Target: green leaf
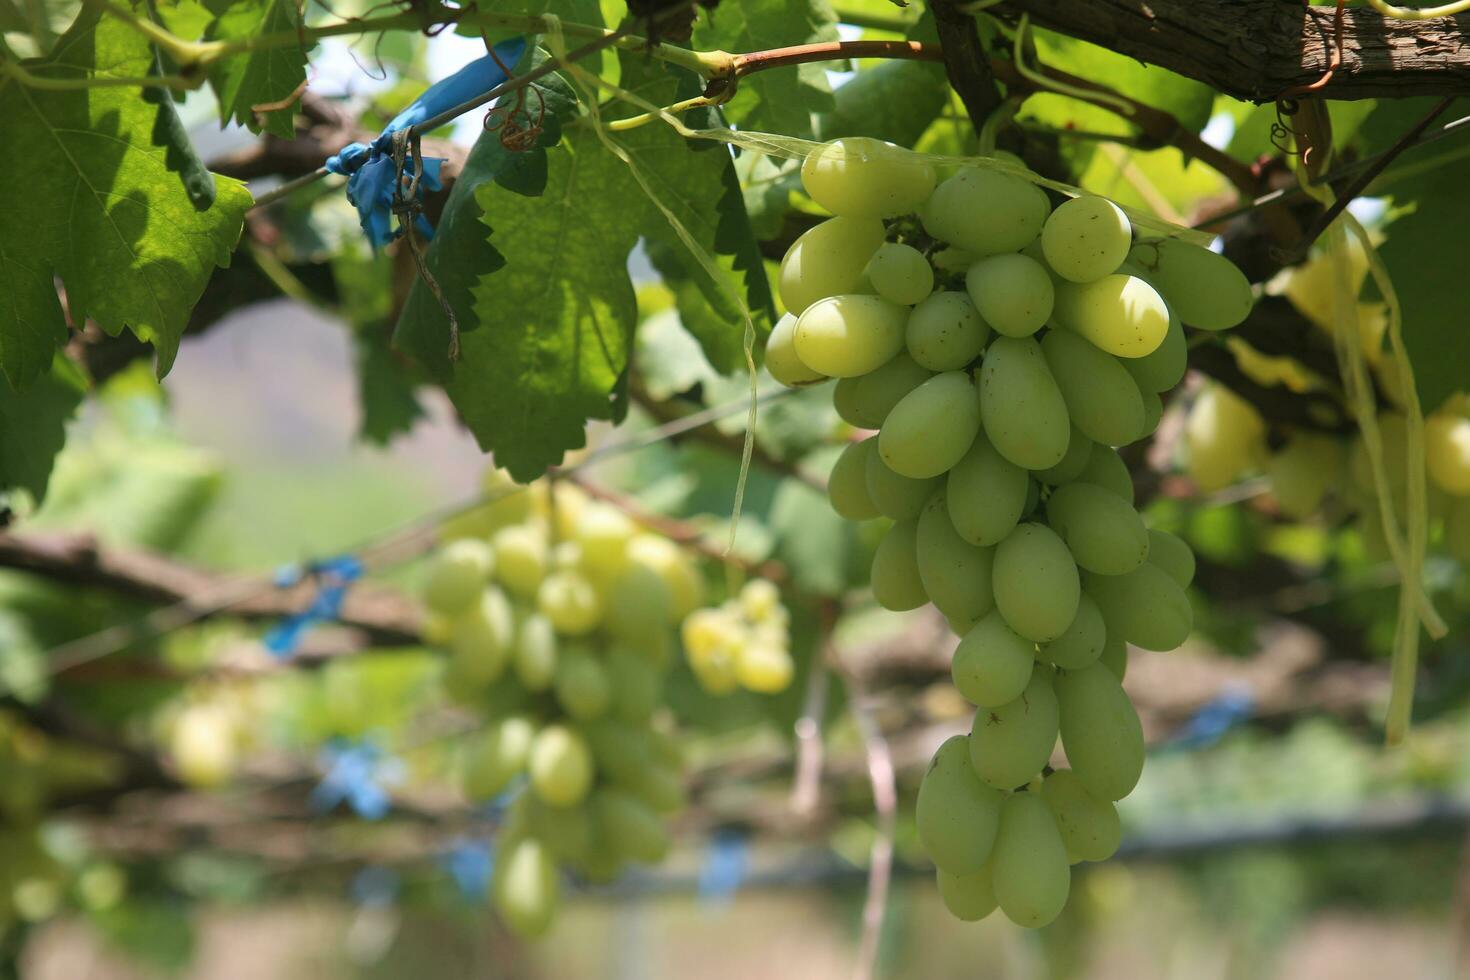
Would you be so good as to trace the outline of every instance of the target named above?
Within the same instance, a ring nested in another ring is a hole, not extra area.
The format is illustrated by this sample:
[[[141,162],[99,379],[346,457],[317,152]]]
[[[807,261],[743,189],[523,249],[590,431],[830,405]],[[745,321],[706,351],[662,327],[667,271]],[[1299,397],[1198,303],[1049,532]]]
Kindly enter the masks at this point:
[[[301,44],[290,44],[242,54],[223,59],[210,69],[210,82],[218,97],[222,124],[234,120],[254,131],[263,131],[288,139],[294,136],[292,108],[258,112],[254,107],[284,102],[305,82],[306,50]],[[230,41],[256,36],[297,32],[303,26],[296,0],[208,0],[207,5],[215,16],[206,33],[206,39],[212,41]]]
[[[881,62],[861,71],[835,91],[834,111],[821,119],[820,136],[824,140],[847,136],[866,136],[912,147],[943,109],[949,97],[949,86],[944,66],[928,62],[893,60]]]
[[[358,436],[368,443],[385,446],[395,437],[409,432],[417,421],[425,415],[417,397],[415,380],[407,368],[398,362],[385,343],[378,343],[363,334],[357,337],[357,363],[361,417]]]
[[[1465,366],[1470,363],[1470,331],[1465,330],[1463,270],[1448,257],[1463,255],[1466,227],[1470,225],[1470,196],[1463,193],[1463,163],[1450,141],[1409,154],[1390,169],[1413,168],[1412,178],[1396,179],[1386,186],[1398,216],[1387,225],[1387,238],[1380,250],[1402,308],[1404,341],[1414,367],[1418,391],[1424,410],[1431,411],[1454,392],[1470,389]],[[1365,152],[1380,151],[1426,114],[1434,99],[1383,101],[1362,126]],[[1445,121],[1466,113],[1466,99],[1451,106],[1440,118]]]
[[[49,364],[51,352],[64,340],[66,324],[52,286],[53,276],[64,280],[71,323],[91,318],[114,336],[126,326],[157,349],[160,375],[171,366],[190,313],[215,266],[227,265],[251,198],[240,182],[218,178],[216,203],[201,211],[182,183],[190,152],[177,144],[176,111],[171,100],[145,102],[134,88],[116,87],[40,92],[0,79],[0,119],[5,119],[7,141],[26,150],[13,155],[7,179],[0,187],[0,311],[0,368],[13,385],[24,386]],[[147,75],[154,59],[147,43],[131,28],[88,7],[48,58],[28,64],[31,71],[53,78]]]
[[[774,300],[732,158],[719,149],[696,148],[668,132],[668,151],[673,158],[651,164],[648,168],[684,185],[683,207],[673,209],[700,246],[712,254],[722,274],[719,281],[714,280],[680,240],[664,215],[656,213],[646,231],[646,247],[650,258],[675,296],[682,324],[699,342],[710,364],[722,374],[744,369],[744,316],[734,297],[743,296],[760,340],[774,321]]]
[[[51,370],[23,391],[18,391],[0,379],[0,490],[25,489],[38,502],[44,498],[54,460],[65,442],[65,427],[80,403],[85,391],[85,382],[75,367],[62,354],[56,354]]]
[[[820,41],[837,40],[836,18],[827,0],[746,0],[718,5],[696,29],[691,43],[694,48],[747,52]],[[726,116],[740,127],[811,139],[814,132],[814,115],[832,110],[833,100],[823,64],[806,64],[794,69],[778,69],[756,73],[741,81],[735,98],[725,106]]]

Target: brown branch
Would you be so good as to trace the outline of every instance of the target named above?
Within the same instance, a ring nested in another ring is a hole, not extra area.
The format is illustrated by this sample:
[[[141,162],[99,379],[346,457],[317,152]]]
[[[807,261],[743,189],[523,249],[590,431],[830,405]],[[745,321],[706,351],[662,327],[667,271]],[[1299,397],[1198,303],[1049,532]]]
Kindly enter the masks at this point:
[[[1198,80],[1227,95],[1255,102],[1269,102],[1289,90],[1318,83],[1334,64],[1334,7],[1311,7],[1297,0],[1008,0],[988,12],[1013,18],[1027,12],[1038,24]],[[1422,21],[1393,21],[1367,9],[1345,10],[1343,59],[1317,94],[1339,100],[1470,93],[1470,47],[1463,39],[1470,30],[1470,14]]]
[[[103,589],[150,603],[205,607],[235,595],[245,597],[222,610],[223,615],[250,620],[273,619],[297,613],[310,603],[313,587],[309,581],[288,589],[276,589],[266,580],[207,571],[162,555],[104,547],[89,535],[72,533],[0,534],[0,567],[31,573],[62,584]],[[420,614],[416,605],[398,591],[360,582],[348,590],[338,622],[361,632],[372,642],[383,645],[401,645],[419,642]]]
[[[947,75],[952,86],[964,104],[972,124],[978,133],[992,113],[1000,106],[1003,100],[990,61],[979,36],[974,16],[962,11],[954,0],[932,0],[930,7],[934,15]]]

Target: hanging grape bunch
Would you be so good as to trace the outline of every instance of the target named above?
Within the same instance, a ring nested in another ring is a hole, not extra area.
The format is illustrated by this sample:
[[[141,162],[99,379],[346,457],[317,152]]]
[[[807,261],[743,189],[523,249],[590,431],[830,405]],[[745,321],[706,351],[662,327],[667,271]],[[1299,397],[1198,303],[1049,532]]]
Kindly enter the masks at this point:
[[[668,540],[641,532],[625,515],[569,486],[539,484],[483,507],[454,530],[468,535],[447,542],[430,561],[423,598],[435,617],[427,632],[450,651],[446,683],[454,697],[483,708],[488,724],[465,748],[462,771],[465,794],[480,802],[498,798],[524,777],[526,789],[513,797],[499,835],[492,898],[507,923],[522,935],[541,935],[550,924],[558,899],[560,865],[595,879],[611,878],[627,861],[658,862],[669,848],[664,816],[682,806],[679,751],[658,717],[663,679],[673,652],[672,628],[700,602],[703,585],[697,569]]]
[[[488,725],[466,748],[462,762],[463,790],[477,802],[512,795],[499,837],[492,899],[508,924],[524,936],[542,935],[550,924],[558,901],[560,866],[595,880],[611,880],[627,862],[657,863],[670,847],[664,817],[683,806],[679,747],[660,711],[664,680],[673,656],[675,627],[687,619],[715,620],[721,654],[689,648],[691,667],[703,684],[711,675],[763,691],[781,690],[791,679],[784,611],[773,585],[748,582],[739,598],[718,609],[700,609],[705,585],[698,568],[674,542],[641,529],[616,507],[591,499],[575,485],[540,483],[519,491],[498,473],[491,473],[486,490],[507,495],[450,524],[449,539],[431,559],[422,594],[432,616],[425,634],[450,652],[446,683],[454,697],[483,709]],[[737,634],[736,612],[759,623]],[[526,790],[511,794],[523,778]]]
[[[1160,394],[1179,382],[1187,368],[1184,323],[1213,331],[1242,321],[1253,301],[1249,283],[1227,259],[1181,240],[1137,240],[1126,214],[1103,197],[1078,197],[1058,205],[1026,178],[991,167],[966,168],[937,183],[934,167],[916,154],[870,139],[844,139],[814,150],[801,168],[808,196],[835,215],[800,236],[782,260],[779,291],[787,311],[767,341],[767,367],[785,385],[837,378],[833,402],[844,421],[878,434],[848,445],[830,473],[829,492],[834,510],[853,521],[885,517],[894,522],[877,549],[871,573],[873,596],[888,610],[911,610],[931,601],[961,638],[951,666],[956,687],[977,709],[972,730],[938,749],[919,791],[917,822],[948,908],[962,919],[982,919],[998,906],[1017,924],[1040,928],[1058,916],[1068,896],[1071,862],[1108,858],[1120,841],[1115,802],[1130,793],[1142,771],[1144,747],[1139,719],[1121,685],[1128,643],[1159,652],[1180,646],[1193,626],[1186,590],[1195,558],[1181,539],[1146,527],[1134,507],[1131,477],[1115,448],[1150,436],[1162,413]],[[1059,734],[1071,769],[1048,768]]]
[[[682,626],[683,643],[692,672],[703,689],[714,695],[729,694],[742,687],[758,693],[774,694],[788,688],[795,670],[789,651],[789,616],[774,585],[760,578],[746,583],[737,595],[714,607],[697,610],[685,619]]]

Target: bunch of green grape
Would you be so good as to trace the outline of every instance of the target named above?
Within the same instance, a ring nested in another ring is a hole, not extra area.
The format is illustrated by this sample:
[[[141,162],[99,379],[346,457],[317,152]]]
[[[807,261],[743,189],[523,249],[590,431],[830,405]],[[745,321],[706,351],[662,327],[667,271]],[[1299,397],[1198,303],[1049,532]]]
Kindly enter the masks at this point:
[[[830,473],[829,494],[835,511],[853,520],[885,518],[893,522],[877,549],[870,576],[874,597],[888,610],[910,610],[931,601],[961,638],[951,666],[956,687],[977,709],[972,730],[940,747],[921,786],[916,817],[948,907],[962,919],[979,919],[998,906],[1018,924],[1037,928],[1055,919],[1067,899],[1072,861],[1105,859],[1119,842],[1115,802],[1130,792],[1140,776],[1145,749],[1139,720],[1121,685],[1128,643],[1162,652],[1183,643],[1193,624],[1185,589],[1194,575],[1194,556],[1179,538],[1147,527],[1134,508],[1131,474],[1114,448],[1151,435],[1162,413],[1160,394],[1179,382],[1186,369],[1185,322],[1208,331],[1229,328],[1247,316],[1254,297],[1246,278],[1223,256],[1179,240],[1137,240],[1127,215],[1103,197],[1082,196],[1057,205],[1034,183],[1001,167],[970,167],[939,181],[929,162],[900,148],[866,139],[843,139],[816,149],[801,168],[806,193],[835,215],[799,237],[782,261],[779,291],[787,312],[769,337],[765,361],[773,376],[791,386],[835,378],[834,403],[844,421],[877,434],[848,445]],[[1071,769],[1049,770],[1059,735]]]
[[[1331,519],[1353,515],[1369,556],[1382,559],[1389,555],[1382,528],[1381,498],[1373,476],[1368,448],[1360,433],[1347,435],[1282,425],[1270,444],[1265,422],[1253,407],[1223,387],[1210,383],[1193,402],[1186,424],[1187,470],[1201,490],[1216,490],[1255,470],[1264,472],[1280,513],[1299,521],[1321,514]],[[1444,549],[1460,561],[1470,561],[1470,396],[1463,392],[1451,396],[1425,417],[1424,439],[1427,503],[1431,523],[1442,528]],[[1408,424],[1398,375],[1386,349],[1387,310],[1382,302],[1359,302],[1355,313],[1363,351],[1381,403],[1377,417],[1390,502],[1401,526],[1407,522],[1408,472],[1406,456]],[[1303,317],[1328,336],[1340,329],[1333,298],[1337,285],[1332,258],[1319,255],[1283,274],[1276,288]],[[1321,377],[1291,356],[1267,357],[1234,337],[1229,343],[1240,369],[1261,385],[1337,396],[1340,385],[1335,379]],[[1349,250],[1349,289],[1356,295],[1367,272],[1367,258],[1356,244]]]
[[[491,896],[506,923],[525,936],[541,935],[549,927],[557,906],[562,868],[571,868],[592,880],[612,879],[628,862],[658,863],[670,846],[664,819],[683,804],[679,746],[661,713],[663,681],[673,655],[675,626],[702,601],[703,581],[698,568],[668,539],[642,531],[618,509],[591,499],[574,486],[540,484],[501,499],[452,528],[458,536],[442,545],[430,561],[422,594],[431,614],[425,638],[448,649],[447,685],[453,696],[484,709],[489,724],[465,746],[461,769],[464,790],[472,800],[489,801],[516,789],[500,832]]]
[[[683,645],[694,676],[707,692],[717,695],[729,694],[742,687],[759,693],[774,694],[788,688],[795,670],[789,650],[789,616],[774,585],[762,579],[754,579],[744,584],[738,595],[717,606],[697,610],[685,619],[682,626]]]

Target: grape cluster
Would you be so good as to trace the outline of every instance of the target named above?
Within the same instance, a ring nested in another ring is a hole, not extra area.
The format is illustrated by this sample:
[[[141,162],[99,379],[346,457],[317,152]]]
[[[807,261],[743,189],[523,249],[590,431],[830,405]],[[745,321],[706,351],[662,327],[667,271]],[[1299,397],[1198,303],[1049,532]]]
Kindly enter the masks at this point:
[[[1232,327],[1250,311],[1250,285],[1226,258],[1181,240],[1137,241],[1127,215],[1103,197],[1079,197],[1058,205],[1025,177],[992,167],[964,169],[942,180],[922,157],[874,140],[844,139],[815,149],[801,168],[806,193],[835,215],[799,237],[782,261],[779,290],[787,311],[768,339],[766,363],[773,376],[791,386],[837,378],[833,402],[844,421],[878,434],[847,445],[830,474],[829,493],[834,510],[852,520],[893,520],[877,549],[870,578],[875,599],[886,608],[905,611],[932,602],[961,638],[951,665],[956,689],[978,709],[971,732],[942,745],[921,785],[916,819],[949,909],[962,919],[979,919],[998,906],[1018,924],[1037,928],[1056,918],[1067,899],[1071,862],[1106,858],[1119,843],[1115,801],[1130,793],[1142,770],[1144,747],[1139,719],[1121,685],[1128,642],[1152,650],[1170,650],[1186,640],[1193,620],[1185,589],[1193,577],[1194,557],[1181,539],[1147,527],[1133,507],[1132,478],[1114,448],[1149,436],[1163,411],[1159,394],[1179,382],[1186,368],[1183,320],[1210,331]],[[1071,769],[1048,769],[1059,734]]]
[[[1348,435],[1287,426],[1273,433],[1253,407],[1220,385],[1207,385],[1193,402],[1186,424],[1187,470],[1201,490],[1216,490],[1252,472],[1264,471],[1279,512],[1298,521],[1324,513],[1331,519],[1353,515],[1369,556],[1385,560],[1389,553],[1383,534],[1380,496],[1373,477],[1368,450],[1360,434]],[[1462,392],[1450,397],[1425,417],[1424,440],[1427,503],[1431,522],[1442,527],[1443,548],[1461,562],[1470,562],[1470,397]],[[1357,317],[1364,355],[1381,399],[1377,421],[1384,453],[1390,503],[1401,526],[1408,520],[1407,418],[1398,376],[1385,352],[1386,308],[1382,302],[1360,302]],[[1329,337],[1341,327],[1334,310],[1335,283],[1332,260],[1324,255],[1286,272],[1277,288],[1306,319]],[[1265,356],[1234,337],[1229,344],[1241,369],[1259,384],[1333,396],[1338,389],[1337,381],[1319,376],[1295,358]],[[1350,250],[1349,288],[1358,292],[1367,270],[1367,258],[1356,245]]]
[[[718,606],[697,610],[685,619],[682,626],[683,645],[694,676],[707,692],[717,695],[729,694],[742,687],[760,693],[775,694],[789,686],[795,669],[789,651],[789,617],[775,585],[761,578],[746,583],[737,595]]]
[[[456,697],[484,708],[490,724],[467,745],[462,761],[463,789],[474,800],[494,800],[523,780],[527,790],[513,796],[502,828],[492,888],[493,901],[507,923],[523,936],[541,935],[550,924],[559,896],[559,866],[571,867],[594,881],[612,878],[628,862],[658,862],[670,847],[663,817],[683,805],[679,746],[659,715],[664,677],[673,655],[673,627],[702,602],[703,581],[698,570],[672,541],[639,530],[623,513],[571,487],[539,484],[488,505],[450,529],[459,536],[444,544],[430,561],[422,593],[432,617],[425,634],[450,652],[446,684]]]

